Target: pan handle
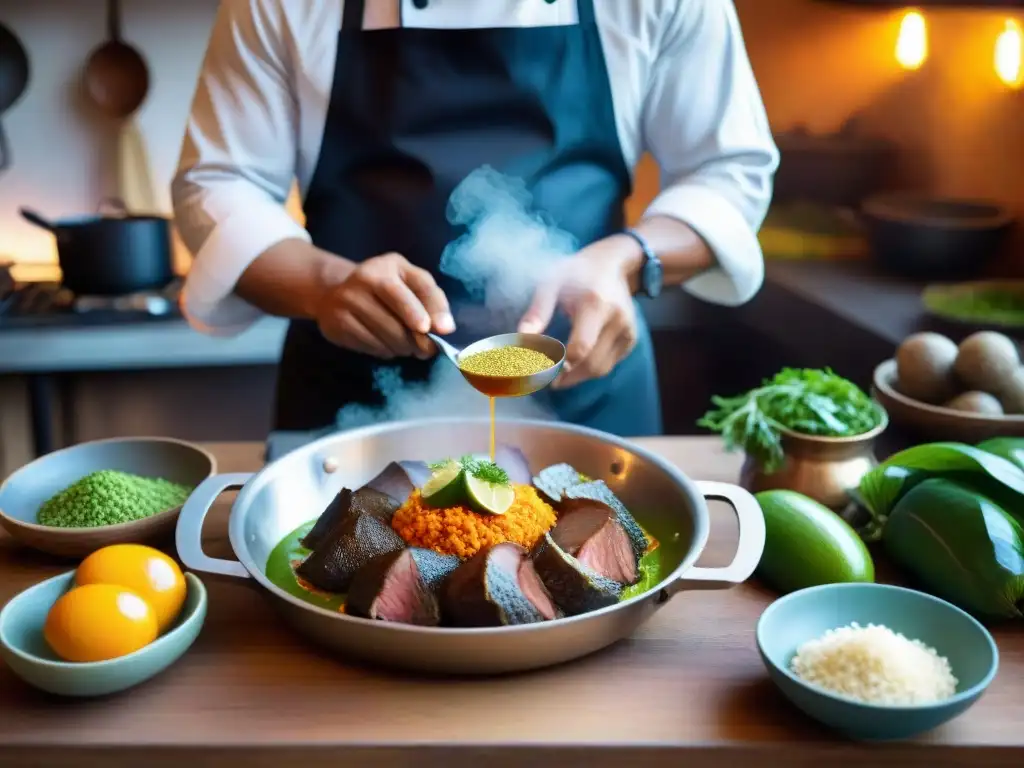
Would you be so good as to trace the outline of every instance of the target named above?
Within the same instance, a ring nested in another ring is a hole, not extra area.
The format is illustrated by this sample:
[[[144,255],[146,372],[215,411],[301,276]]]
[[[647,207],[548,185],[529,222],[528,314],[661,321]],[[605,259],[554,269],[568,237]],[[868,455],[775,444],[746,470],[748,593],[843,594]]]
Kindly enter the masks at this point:
[[[175,541],[178,556],[189,570],[239,578],[249,578],[249,573],[240,562],[213,558],[206,555],[202,550],[202,526],[212,505],[221,494],[230,489],[243,487],[254,473],[224,473],[206,478],[191,494],[181,509],[176,526]]]
[[[662,593],[664,601],[678,592],[686,590],[710,590],[730,588],[747,580],[757,568],[764,550],[766,531],[763,513],[755,497],[743,488],[727,483],[707,481],[700,481],[695,483],[706,499],[725,501],[733,507],[739,521],[739,538],[736,555],[728,566],[715,568],[692,567],[679,579],[665,588]]]
[[[21,207],[19,212],[23,219],[33,224],[56,235],[57,227],[53,222],[49,221],[32,209]]]

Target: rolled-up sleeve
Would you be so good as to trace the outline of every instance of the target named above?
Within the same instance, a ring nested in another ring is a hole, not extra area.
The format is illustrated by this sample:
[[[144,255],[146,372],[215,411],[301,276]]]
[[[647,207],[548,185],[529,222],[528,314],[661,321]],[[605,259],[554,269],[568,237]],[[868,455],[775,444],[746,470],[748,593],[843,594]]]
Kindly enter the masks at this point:
[[[692,0],[671,4],[676,6],[661,40],[645,100],[643,122],[645,145],[662,168],[661,191],[646,211],[646,216],[661,215],[681,220],[697,232],[713,252],[716,266],[686,281],[684,289],[705,300],[726,305],[739,305],[751,299],[763,284],[764,262],[757,235],[771,199],[773,177],[778,165],[778,152],[771,134],[761,96],[750,65],[732,0]]]
[[[172,189],[176,228],[194,259],[183,290],[182,309],[192,326],[211,335],[236,335],[261,317],[261,311],[234,294],[234,286],[247,267],[265,250],[287,238],[309,239],[306,231],[284,207],[295,176],[297,105],[291,88],[280,3],[263,0],[225,0],[220,4],[198,82]]]

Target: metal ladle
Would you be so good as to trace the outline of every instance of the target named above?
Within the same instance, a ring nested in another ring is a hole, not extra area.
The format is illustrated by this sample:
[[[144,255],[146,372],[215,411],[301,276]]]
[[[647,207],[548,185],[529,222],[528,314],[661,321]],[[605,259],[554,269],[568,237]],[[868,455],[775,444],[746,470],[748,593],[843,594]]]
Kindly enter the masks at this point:
[[[141,53],[123,40],[121,30],[120,0],[108,0],[107,13],[108,39],[90,54],[84,73],[84,83],[88,97],[100,110],[111,117],[123,120],[131,116],[142,104],[149,90],[150,80],[148,67]]]
[[[563,367],[566,351],[564,345],[555,338],[541,334],[512,333],[496,335],[477,341],[461,350],[456,348],[436,334],[426,333],[436,346],[458,369],[468,383],[480,392],[490,397],[514,397],[532,394],[548,386],[556,377]],[[471,373],[461,367],[459,360],[474,354],[507,346],[516,346],[542,353],[555,362],[552,366],[540,372],[524,376],[499,376]]]

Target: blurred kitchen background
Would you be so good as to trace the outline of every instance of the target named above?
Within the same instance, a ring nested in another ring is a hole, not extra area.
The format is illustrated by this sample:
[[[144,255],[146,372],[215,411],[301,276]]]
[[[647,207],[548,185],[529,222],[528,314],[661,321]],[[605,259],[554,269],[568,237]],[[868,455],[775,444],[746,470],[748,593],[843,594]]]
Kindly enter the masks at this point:
[[[934,217],[964,213],[917,204],[909,225],[933,228],[927,236],[914,237],[915,230],[866,229],[858,211],[867,196],[888,190],[909,190],[930,196],[988,201],[994,209],[967,211],[995,222],[1002,210],[1024,220],[1024,90],[1021,86],[1021,2],[998,0],[977,6],[940,0],[909,9],[885,0],[736,0],[750,54],[783,155],[775,202],[761,237],[768,260],[766,287],[753,303],[733,312],[703,305],[675,291],[646,306],[657,342],[667,432],[692,433],[712,394],[743,391],[782,366],[830,366],[867,388],[874,368],[908,332],[946,322],[924,311],[920,292],[934,280],[1024,277],[1024,231],[1019,223],[998,243],[982,231],[972,240]],[[20,217],[21,206],[53,218],[94,213],[104,196],[119,193],[116,157],[120,124],[85,109],[80,82],[84,61],[106,35],[106,3],[101,0],[0,0],[0,21],[21,41],[31,65],[26,90],[0,117],[11,150],[10,166],[0,174],[0,261],[14,265],[0,272],[0,477],[35,454],[71,442],[117,435],[162,434],[197,440],[263,439],[268,431],[274,371],[285,324],[269,319],[236,339],[210,339],[191,331],[176,314],[173,285],[161,294],[102,301],[76,300],[45,283],[57,279],[55,237]],[[152,192],[136,189],[134,195],[162,215],[170,214],[168,184],[177,161],[183,126],[218,0],[123,0],[123,36],[143,53],[150,69],[150,88],[134,118],[137,129],[132,168]],[[628,213],[635,218],[658,189],[657,169],[646,159],[640,166]],[[176,246],[175,269],[186,270],[190,258]],[[931,244],[922,261],[914,245]],[[877,232],[874,247],[864,233]]]

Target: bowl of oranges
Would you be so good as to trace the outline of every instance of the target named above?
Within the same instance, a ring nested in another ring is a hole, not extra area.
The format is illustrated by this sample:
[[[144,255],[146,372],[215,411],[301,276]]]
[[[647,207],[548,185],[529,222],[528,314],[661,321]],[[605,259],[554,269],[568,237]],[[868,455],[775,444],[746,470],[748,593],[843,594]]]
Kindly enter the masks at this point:
[[[116,544],[97,550],[83,560],[76,570],[48,579],[16,595],[0,611],[0,654],[13,672],[37,688],[59,695],[80,697],[101,696],[125,690],[154,677],[182,656],[194,642],[205,620],[208,602],[205,587],[194,574],[184,574],[176,562],[159,550],[138,544]]]

